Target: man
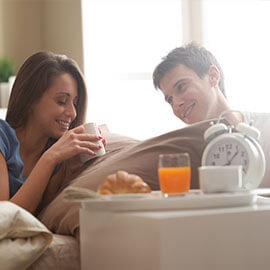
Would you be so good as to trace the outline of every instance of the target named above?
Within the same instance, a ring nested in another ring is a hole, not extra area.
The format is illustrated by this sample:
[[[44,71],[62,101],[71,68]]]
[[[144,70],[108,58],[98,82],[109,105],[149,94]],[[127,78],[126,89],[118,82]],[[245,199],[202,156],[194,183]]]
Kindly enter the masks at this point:
[[[159,89],[163,92],[165,99],[171,106],[175,115],[185,123],[190,124],[204,120],[216,118],[224,111],[231,109],[226,98],[223,74],[222,70],[218,62],[211,52],[200,46],[192,42],[185,46],[176,48],[169,53],[155,69],[153,75],[153,82],[156,89]],[[224,116],[231,124],[236,124],[243,119],[236,113],[229,113]]]

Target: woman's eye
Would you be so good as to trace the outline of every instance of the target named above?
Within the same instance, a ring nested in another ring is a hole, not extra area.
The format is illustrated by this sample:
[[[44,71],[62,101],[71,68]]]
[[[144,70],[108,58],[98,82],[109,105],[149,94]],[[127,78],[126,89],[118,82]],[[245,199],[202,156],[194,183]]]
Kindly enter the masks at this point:
[[[73,104],[75,108],[77,108],[79,101],[77,96],[73,101],[74,104]]]
[[[65,105],[66,103],[66,102],[62,100],[58,100],[57,103],[60,105]]]

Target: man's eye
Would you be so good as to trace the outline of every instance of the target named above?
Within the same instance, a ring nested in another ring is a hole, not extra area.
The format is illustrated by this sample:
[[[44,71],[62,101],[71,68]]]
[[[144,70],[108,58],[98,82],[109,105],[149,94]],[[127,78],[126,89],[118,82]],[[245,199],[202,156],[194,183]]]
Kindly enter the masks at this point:
[[[181,94],[185,89],[185,87],[187,83],[184,83],[180,84],[177,86],[178,94]]]
[[[167,102],[170,104],[172,104],[173,98],[172,96],[171,96],[167,98]]]
[[[177,90],[178,88],[178,93],[181,93],[183,89],[184,84],[180,84],[179,86],[178,84]]]

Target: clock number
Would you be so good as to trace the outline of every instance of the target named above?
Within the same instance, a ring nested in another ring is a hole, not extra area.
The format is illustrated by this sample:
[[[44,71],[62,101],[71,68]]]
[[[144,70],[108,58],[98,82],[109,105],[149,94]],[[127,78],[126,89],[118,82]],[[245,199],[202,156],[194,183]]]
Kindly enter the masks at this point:
[[[225,151],[225,148],[221,146],[219,146],[218,151],[221,153]]]
[[[232,148],[232,144],[225,144],[226,150],[231,150]]]
[[[219,142],[213,145],[211,150],[209,152],[205,163],[214,166],[220,165],[223,166],[238,165],[242,165],[243,169],[243,173],[246,174],[248,170],[249,163],[249,159],[248,154],[243,145],[242,144],[237,142],[232,139],[228,140],[225,142]]]

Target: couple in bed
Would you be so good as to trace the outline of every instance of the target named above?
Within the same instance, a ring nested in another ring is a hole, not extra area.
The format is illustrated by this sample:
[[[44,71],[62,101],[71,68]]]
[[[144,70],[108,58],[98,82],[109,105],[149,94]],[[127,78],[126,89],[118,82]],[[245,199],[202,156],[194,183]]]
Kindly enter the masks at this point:
[[[34,214],[40,206],[47,204],[56,194],[66,176],[82,165],[78,155],[82,153],[93,155],[99,147],[98,142],[101,138],[95,135],[85,133],[83,125],[85,118],[87,98],[87,93],[84,78],[78,66],[72,59],[49,52],[39,52],[28,58],[18,72],[11,94],[7,110],[6,121],[0,120],[0,169],[1,173],[0,184],[0,200],[9,200]],[[174,114],[184,122],[190,124],[208,119],[217,118],[222,111],[230,109],[225,96],[222,70],[213,55],[203,47],[191,43],[184,47],[177,48],[168,54],[156,68],[153,75],[154,86],[162,91],[166,100],[172,107]],[[234,124],[241,120],[236,114],[230,113],[225,116],[230,123]],[[105,139],[102,140],[105,145]]]

